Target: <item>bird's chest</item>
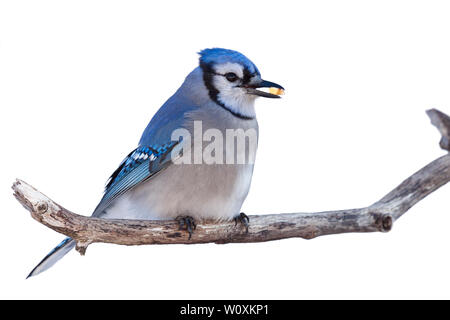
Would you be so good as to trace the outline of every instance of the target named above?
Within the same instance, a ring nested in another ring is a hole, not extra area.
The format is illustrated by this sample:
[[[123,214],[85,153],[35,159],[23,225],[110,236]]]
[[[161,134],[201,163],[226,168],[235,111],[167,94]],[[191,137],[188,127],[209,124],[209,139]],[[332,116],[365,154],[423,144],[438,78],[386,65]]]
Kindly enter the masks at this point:
[[[214,164],[239,165],[244,164],[253,166],[255,160],[258,143],[258,139],[259,131],[256,119],[243,120],[232,115],[228,112],[222,109],[216,107],[212,110],[206,110],[202,109],[197,111],[192,115],[192,119],[187,126],[188,130],[187,145],[188,150],[185,154],[187,158],[185,162],[190,162],[196,164]]]
[[[231,119],[227,116],[210,118],[197,115],[184,132],[188,134],[184,137],[182,157],[165,169],[132,191],[129,195],[132,210],[127,210],[137,216],[144,216],[151,219],[170,219],[182,215],[190,215],[197,219],[203,219],[226,220],[231,219],[238,214],[250,188],[258,140],[258,128],[256,120],[242,121]]]
[[[183,181],[183,186],[176,186],[177,191],[173,201],[178,203],[176,211],[184,210],[191,212],[199,218],[214,219],[231,219],[238,213],[248,193],[252,179],[253,169],[253,164],[203,164],[199,165],[188,165],[177,168],[170,168],[178,172]]]
[[[163,172],[134,190],[132,194],[134,207],[134,212],[152,219],[171,219],[181,215],[190,215],[197,219],[229,220],[237,215],[246,197],[250,187],[253,170],[253,165],[201,164],[181,164],[170,166]]]

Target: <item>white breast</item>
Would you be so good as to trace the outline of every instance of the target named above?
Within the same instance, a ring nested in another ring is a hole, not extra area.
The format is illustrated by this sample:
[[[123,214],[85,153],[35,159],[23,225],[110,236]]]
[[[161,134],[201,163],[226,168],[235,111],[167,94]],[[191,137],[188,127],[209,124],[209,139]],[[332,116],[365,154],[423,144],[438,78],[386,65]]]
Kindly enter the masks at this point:
[[[239,214],[241,206],[247,195],[250,187],[253,169],[253,165],[172,165],[164,171],[130,191],[121,197],[106,211],[105,218],[137,219],[173,219],[181,215],[188,215],[197,219],[230,220]]]

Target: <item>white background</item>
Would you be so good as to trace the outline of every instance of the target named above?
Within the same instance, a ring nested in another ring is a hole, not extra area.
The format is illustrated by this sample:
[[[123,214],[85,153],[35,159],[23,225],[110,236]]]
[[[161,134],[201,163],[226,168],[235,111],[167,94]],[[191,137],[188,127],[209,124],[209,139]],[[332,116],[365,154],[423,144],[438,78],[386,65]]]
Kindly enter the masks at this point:
[[[2,150],[0,172],[1,229],[0,298],[142,298],[163,299],[270,298],[450,298],[450,257],[449,252],[450,186],[445,186],[422,201],[396,223],[391,233],[353,234],[328,236],[311,240],[293,239],[257,244],[142,246],[131,247],[103,244],[90,245],[85,258],[73,251],[45,274],[25,280],[27,274],[63,237],[33,220],[12,196],[11,185],[16,177],[27,181],[73,212],[89,215],[101,197],[105,181],[127,153],[135,147],[143,130],[152,116],[197,64],[199,49],[217,46],[241,51],[257,65],[265,79],[283,84],[288,92],[282,100],[257,100],[257,111],[260,127],[260,141],[252,187],[242,211],[250,214],[332,210],[360,207],[373,203],[411,174],[444,153],[438,146],[439,134],[429,122],[424,110],[435,107],[450,114],[450,5],[444,1],[229,1],[203,1],[69,1],[2,1],[0,7],[0,97]]]

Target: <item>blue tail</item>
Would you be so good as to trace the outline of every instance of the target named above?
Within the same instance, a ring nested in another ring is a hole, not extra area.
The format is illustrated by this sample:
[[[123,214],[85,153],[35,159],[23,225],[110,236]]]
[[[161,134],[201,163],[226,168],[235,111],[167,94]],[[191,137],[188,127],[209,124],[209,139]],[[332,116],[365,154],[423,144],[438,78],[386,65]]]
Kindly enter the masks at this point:
[[[70,250],[74,248],[76,244],[74,240],[69,237],[65,239],[48,254],[44,258],[30,273],[27,278],[37,275],[45,271],[55,264],[59,260],[67,254]]]

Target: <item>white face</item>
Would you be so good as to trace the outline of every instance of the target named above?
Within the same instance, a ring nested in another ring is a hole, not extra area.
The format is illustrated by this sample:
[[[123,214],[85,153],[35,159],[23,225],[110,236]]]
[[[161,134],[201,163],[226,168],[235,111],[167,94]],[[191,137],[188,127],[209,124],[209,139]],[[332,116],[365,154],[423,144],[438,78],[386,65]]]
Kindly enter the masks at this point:
[[[244,69],[240,64],[228,62],[224,64],[216,65],[214,67],[215,74],[213,78],[212,85],[219,91],[217,98],[221,103],[234,112],[243,116],[253,118],[255,117],[254,102],[258,96],[252,94],[248,94],[246,89],[241,87],[244,76]],[[253,76],[250,80],[250,84],[260,82],[262,79],[258,76]]]

